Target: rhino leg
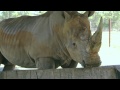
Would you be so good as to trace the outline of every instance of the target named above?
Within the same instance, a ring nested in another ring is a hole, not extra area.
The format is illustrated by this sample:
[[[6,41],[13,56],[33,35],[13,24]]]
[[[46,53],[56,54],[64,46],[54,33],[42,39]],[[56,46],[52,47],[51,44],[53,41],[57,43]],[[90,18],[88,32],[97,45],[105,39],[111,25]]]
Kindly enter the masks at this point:
[[[0,52],[0,64],[2,64],[3,58],[2,54]]]
[[[12,65],[8,64],[10,65],[5,65],[3,71],[15,70],[13,69],[15,69],[15,65],[11,64]]]
[[[76,68],[78,63],[76,61],[72,60],[70,64],[68,65],[66,64],[60,66],[63,68]]]
[[[0,64],[4,64],[3,72],[4,71],[14,70],[15,67],[16,66],[11,63],[0,53]]]
[[[11,63],[5,58],[3,56],[3,62],[4,66],[3,71],[15,70],[13,69],[15,69],[15,65]]]
[[[50,58],[40,58],[36,60],[35,59],[36,65],[36,67],[41,70],[48,69],[55,69],[55,64],[54,59]]]

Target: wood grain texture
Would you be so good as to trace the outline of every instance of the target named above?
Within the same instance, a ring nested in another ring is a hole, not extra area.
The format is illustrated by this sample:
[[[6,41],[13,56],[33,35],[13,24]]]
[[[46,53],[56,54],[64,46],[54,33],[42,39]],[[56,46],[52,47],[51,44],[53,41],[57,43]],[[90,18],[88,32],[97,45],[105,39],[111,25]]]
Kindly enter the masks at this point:
[[[0,75],[0,79],[119,79],[120,77],[120,67],[119,65],[117,66],[108,66],[93,68],[84,68],[68,69],[57,69],[41,70],[21,70],[11,71],[1,72]]]

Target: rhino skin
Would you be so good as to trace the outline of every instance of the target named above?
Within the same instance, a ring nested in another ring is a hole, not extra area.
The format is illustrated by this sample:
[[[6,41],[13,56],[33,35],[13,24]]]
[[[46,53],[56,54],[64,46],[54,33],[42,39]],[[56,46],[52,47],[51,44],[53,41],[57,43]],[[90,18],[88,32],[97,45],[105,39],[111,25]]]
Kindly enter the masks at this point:
[[[101,17],[100,22],[97,30],[92,36],[91,34],[90,27],[90,23],[88,19],[88,17],[92,16],[94,13],[94,11],[87,11],[83,14],[81,14],[76,11],[47,11],[45,14],[36,16],[23,16],[15,18],[12,18],[6,19],[0,22],[0,63],[5,65],[3,71],[12,70],[14,70],[15,66],[16,65],[24,67],[29,68],[48,69],[54,69],[59,67],[60,66],[63,68],[76,68],[77,64],[79,63],[84,67],[97,67],[101,65],[101,62],[100,57],[98,54],[99,50],[101,46],[102,32],[102,19]]]

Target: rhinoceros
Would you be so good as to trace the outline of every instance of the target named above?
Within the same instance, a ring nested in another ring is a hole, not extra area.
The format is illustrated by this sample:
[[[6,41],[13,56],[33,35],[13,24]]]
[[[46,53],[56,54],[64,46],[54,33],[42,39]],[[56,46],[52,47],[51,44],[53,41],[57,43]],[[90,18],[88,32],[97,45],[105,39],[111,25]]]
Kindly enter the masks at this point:
[[[12,18],[6,19],[0,22],[0,63],[5,65],[3,71],[12,70],[14,70],[15,66],[16,65],[28,68],[36,68],[44,70],[45,69],[55,69],[59,67],[60,66],[63,68],[76,68],[77,64],[80,63],[84,68],[87,67],[97,67],[101,65],[101,62],[100,57],[98,53],[100,49],[101,45],[103,21],[101,16],[99,25],[97,30],[93,35],[91,34],[89,18],[91,16],[94,14],[94,11],[86,11],[85,13],[81,14],[76,11],[47,11],[47,12],[41,15],[35,16],[23,16],[15,18]]]

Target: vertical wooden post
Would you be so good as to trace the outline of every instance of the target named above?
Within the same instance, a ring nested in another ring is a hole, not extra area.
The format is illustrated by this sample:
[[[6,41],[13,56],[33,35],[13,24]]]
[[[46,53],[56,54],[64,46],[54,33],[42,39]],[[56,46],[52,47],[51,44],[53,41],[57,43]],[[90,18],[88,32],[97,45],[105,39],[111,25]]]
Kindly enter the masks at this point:
[[[109,48],[111,45],[111,19],[109,19]]]

